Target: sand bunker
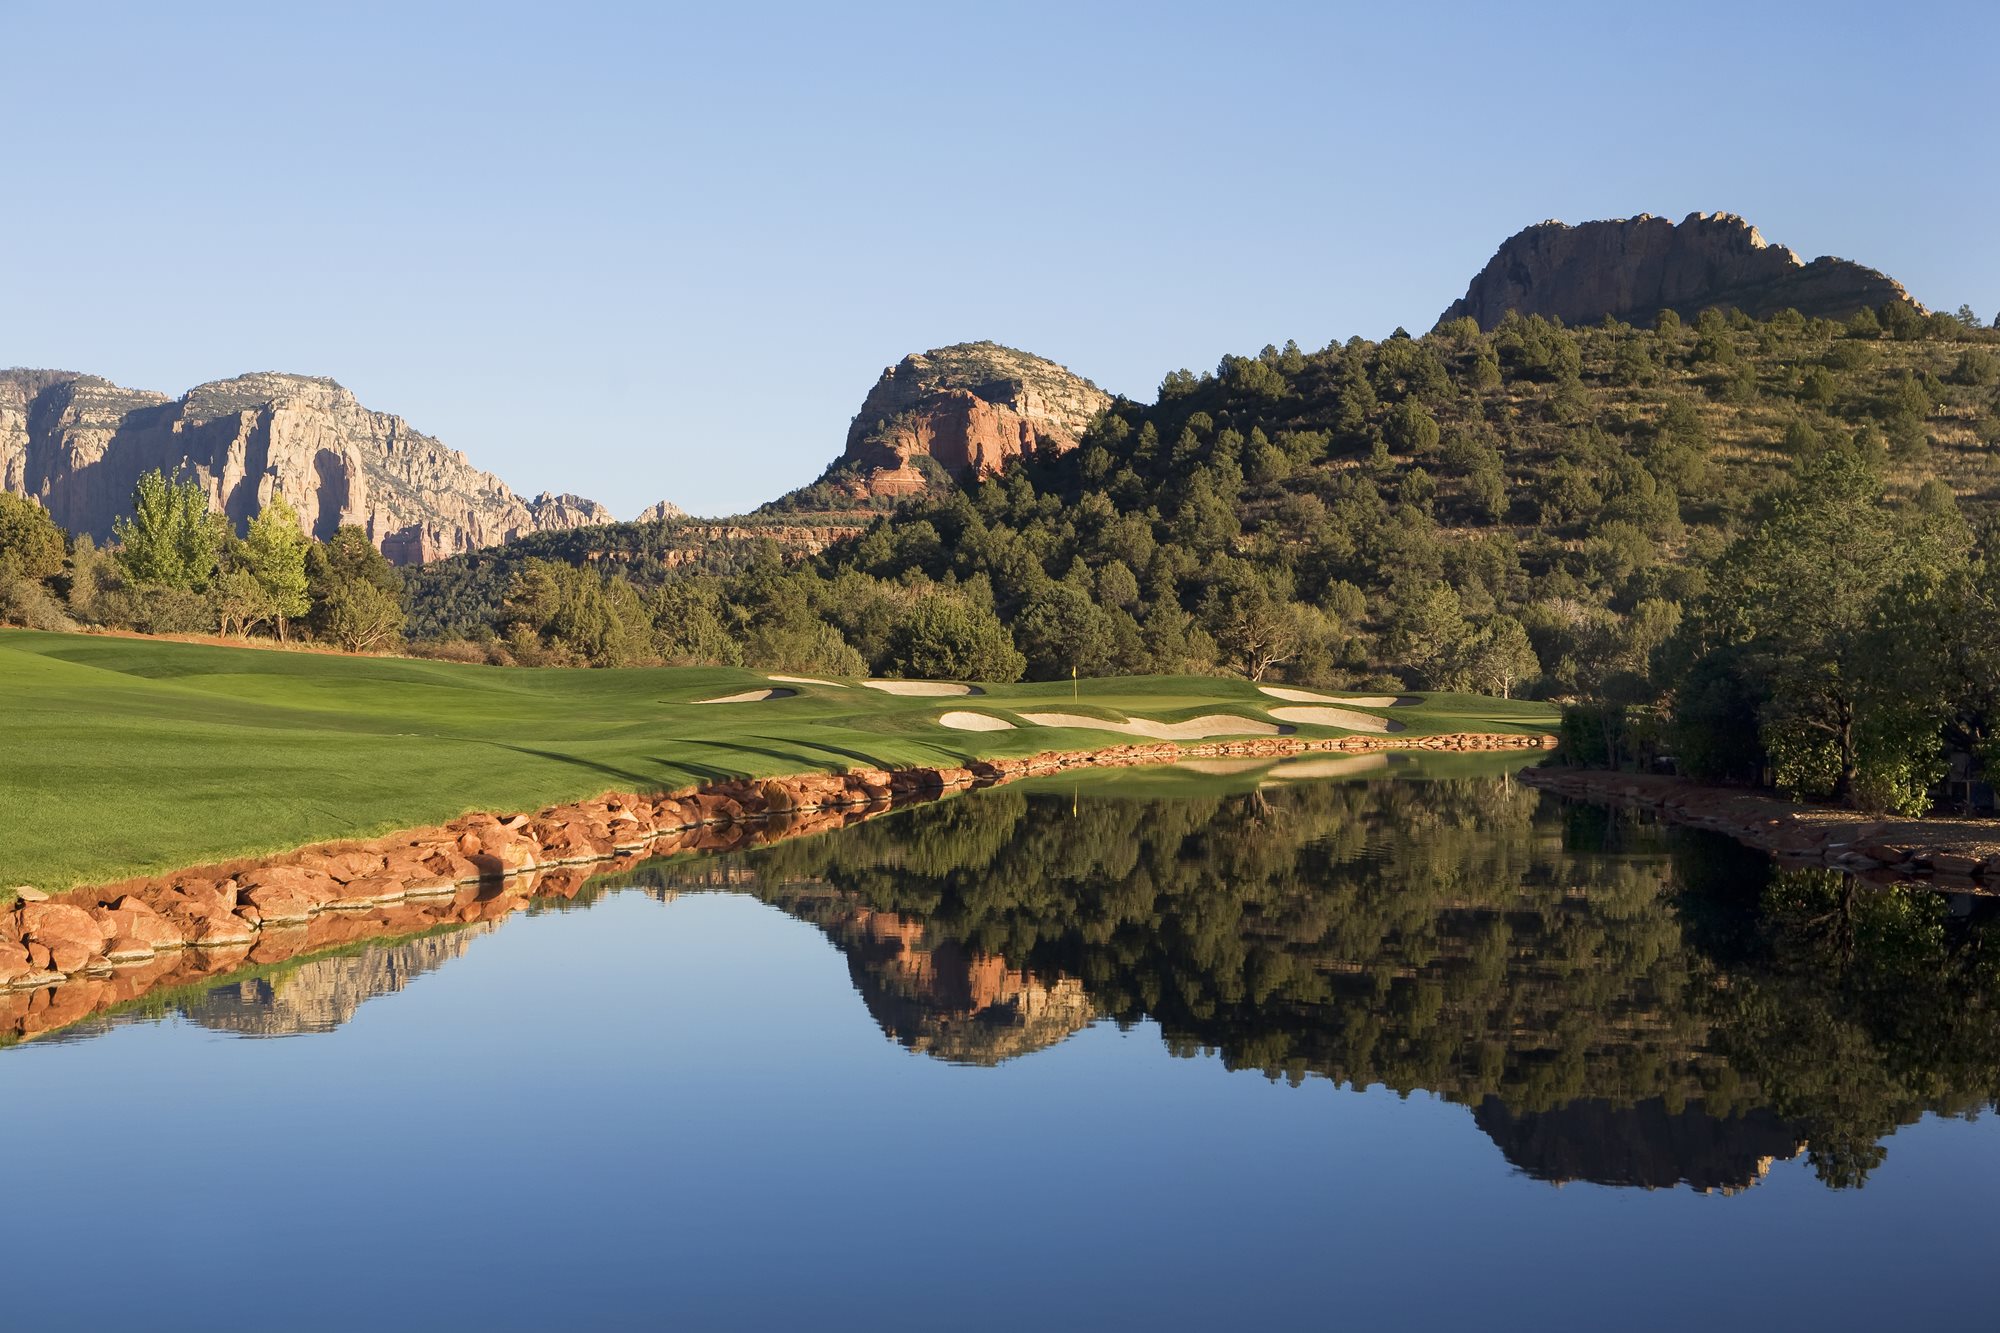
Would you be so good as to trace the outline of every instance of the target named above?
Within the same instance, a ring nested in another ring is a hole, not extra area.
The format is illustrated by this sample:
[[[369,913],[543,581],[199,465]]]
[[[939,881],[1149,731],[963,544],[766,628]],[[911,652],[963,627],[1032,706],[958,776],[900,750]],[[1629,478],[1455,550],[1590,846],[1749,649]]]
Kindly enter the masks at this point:
[[[1078,714],[1043,712],[1021,712],[1020,717],[1042,726],[1102,730],[1163,740],[1193,740],[1219,736],[1284,734],[1288,729],[1267,722],[1228,715],[1207,715],[1178,723],[1166,723],[1144,719],[1115,721]]]
[[[891,694],[905,696],[961,696],[984,693],[979,688],[972,685],[938,682],[887,680],[871,680],[862,682],[865,687]]]
[[[764,701],[792,697],[798,694],[796,690],[781,688],[772,688],[746,691],[742,693],[695,701],[704,704],[743,703]]]
[[[1382,695],[1331,695],[1296,689],[1270,686],[1259,686],[1259,691],[1269,696],[1292,702],[1342,704],[1364,708],[1383,708],[1412,705],[1420,701],[1416,699]]]
[[[1388,755],[1381,753],[1359,755],[1289,760],[1274,766],[1269,776],[1274,779],[1293,780],[1346,777],[1373,771],[1385,770],[1389,763]]]
[[[768,679],[796,684],[806,684],[839,688],[847,688],[843,683],[816,678],[789,675],[769,674]]]
[[[1002,718],[966,711],[954,711],[941,714],[937,721],[943,726],[955,730],[977,732],[991,732],[1015,729],[1014,724]]]
[[[1362,732],[1384,733],[1405,730],[1405,724],[1349,709],[1327,706],[1297,706],[1270,709],[1271,716],[1289,722],[1310,725],[1333,727]]]

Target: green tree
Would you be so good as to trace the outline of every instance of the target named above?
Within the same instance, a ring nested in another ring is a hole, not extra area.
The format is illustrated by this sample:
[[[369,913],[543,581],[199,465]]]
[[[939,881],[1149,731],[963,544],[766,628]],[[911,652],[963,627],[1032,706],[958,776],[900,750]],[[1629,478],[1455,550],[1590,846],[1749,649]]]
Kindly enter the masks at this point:
[[[1476,633],[1464,616],[1458,593],[1447,584],[1432,583],[1393,597],[1388,648],[1393,659],[1425,688],[1444,690],[1464,688],[1469,660]]]
[[[270,595],[246,564],[225,557],[224,565],[210,581],[206,594],[217,620],[220,632],[225,635],[246,635],[257,626],[271,619],[274,613]]]
[[[280,641],[288,639],[290,622],[307,614],[311,608],[307,572],[307,556],[311,542],[302,531],[298,514],[280,493],[275,493],[250,523],[244,541],[244,565],[264,595],[269,615],[275,622]]]
[[[1830,450],[1801,462],[1793,479],[1764,497],[1753,529],[1729,548],[1718,563],[1703,630],[1711,649],[1737,645],[1762,694],[1761,737],[1784,785],[1798,792],[1845,797],[1852,794],[1863,754],[1856,716],[1871,651],[1867,631],[1887,590],[1915,575],[1940,576],[1963,562],[1963,527],[1920,513],[1898,515],[1883,504],[1878,474],[1850,450]],[[1873,758],[1878,767],[1893,761],[1876,746]]]
[[[210,512],[205,491],[195,478],[169,479],[158,469],[141,476],[132,494],[132,517],[118,519],[114,525],[121,567],[133,581],[195,592],[204,588],[215,571],[227,528],[221,517]]]
[[[760,626],[753,630],[745,644],[743,656],[746,663],[767,669],[820,676],[858,676],[866,674],[867,666],[861,656],[841,635],[835,627],[823,621],[813,620]]]
[[[1114,647],[1110,623],[1088,593],[1072,583],[1062,582],[1047,585],[1022,610],[1015,623],[1015,641],[1024,656],[1028,677],[1042,680],[1066,678],[1073,673],[1088,676],[1105,674],[1111,665]]]
[[[65,559],[65,541],[63,531],[40,505],[32,500],[6,492],[0,492],[0,566],[11,570],[16,576],[39,581],[53,577],[63,571]]]
[[[902,676],[1005,683],[1019,680],[1027,664],[996,615],[948,594],[935,593],[919,600],[896,626],[890,637],[889,669]]]
[[[1466,676],[1476,690],[1509,699],[1514,689],[1522,683],[1531,682],[1541,674],[1541,666],[1525,630],[1517,620],[1506,616],[1495,616],[1472,636],[1466,650]]]
[[[311,547],[308,554],[309,625],[316,636],[356,653],[383,646],[400,634],[406,615],[400,598],[402,579],[360,528],[351,525],[339,528],[328,542]]]

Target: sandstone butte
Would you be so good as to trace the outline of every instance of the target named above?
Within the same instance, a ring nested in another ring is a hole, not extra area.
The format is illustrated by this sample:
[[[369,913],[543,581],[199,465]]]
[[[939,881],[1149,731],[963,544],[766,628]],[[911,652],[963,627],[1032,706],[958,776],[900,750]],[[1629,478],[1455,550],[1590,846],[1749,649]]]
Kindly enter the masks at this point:
[[[1874,269],[1831,256],[1805,262],[1791,249],[1769,243],[1743,218],[1727,213],[1692,213],[1678,225],[1651,214],[1572,225],[1547,220],[1509,237],[1439,323],[1469,316],[1490,331],[1509,311],[1555,318],[1571,325],[1597,323],[1607,316],[1648,326],[1663,308],[1691,319],[1706,308],[1735,308],[1755,318],[1767,318],[1791,308],[1808,317],[1843,318],[1893,302],[1913,303],[1902,285]]]
[[[363,408],[349,391],[330,379],[263,372],[205,384],[176,399],[65,371],[0,370],[0,488],[35,499],[65,528],[106,541],[115,519],[127,513],[137,478],[154,469],[195,478],[208,494],[210,506],[242,527],[278,491],[299,511],[307,531],[323,540],[341,525],[359,526],[392,561],[412,564],[507,541],[530,533],[610,523],[614,517],[602,505],[570,494],[520,498],[505,483],[396,416]]]
[[[856,499],[903,497],[927,491],[931,481],[917,460],[928,459],[952,479],[961,481],[999,472],[1014,457],[1037,450],[1060,452],[1075,448],[1092,419],[1111,404],[1112,397],[1087,380],[1049,360],[989,342],[973,342],[913,354],[885,369],[851,422],[843,454],[823,478]]]
[[[502,918],[541,895],[573,896],[589,878],[659,855],[735,850],[845,826],[910,802],[935,799],[947,792],[1077,768],[1147,765],[1198,757],[1275,757],[1306,752],[1532,750],[1554,746],[1549,735],[1460,733],[1417,737],[1262,738],[1198,743],[1157,742],[971,763],[962,767],[859,771],[731,781],[659,796],[615,794],[526,814],[481,814],[371,840],[317,845],[272,858],[221,863],[51,895],[25,885],[0,917],[0,1041],[51,1031],[147,994],[357,943]],[[1050,1003],[1051,1022],[1064,1022],[1068,999],[1039,996]],[[979,984],[1013,986],[1004,974]]]

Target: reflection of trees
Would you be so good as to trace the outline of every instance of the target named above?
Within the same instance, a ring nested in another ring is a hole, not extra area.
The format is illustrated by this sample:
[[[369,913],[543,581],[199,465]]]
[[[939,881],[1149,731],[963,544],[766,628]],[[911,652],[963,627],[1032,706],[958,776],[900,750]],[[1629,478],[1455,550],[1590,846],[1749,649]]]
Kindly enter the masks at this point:
[[[1776,873],[1753,900],[1715,901],[1728,887],[1692,880],[1685,902],[1691,923],[1715,913],[1749,922],[1711,946],[1728,975],[1752,982],[1717,990],[1709,1001],[1715,1047],[1747,1078],[1754,1079],[1773,1108],[1800,1125],[1814,1170],[1831,1186],[1858,1185],[1884,1157],[1883,1136],[1927,1111],[1963,1114],[2000,1097],[2000,1024],[1993,1008],[2000,986],[1987,904],[1968,898],[1950,898],[1913,887],[1874,889],[1831,870],[1790,870]]]
[[[1257,794],[1154,802],[1039,797],[1005,789],[909,811],[832,837],[777,845],[743,856],[761,895],[778,902],[807,882],[868,910],[922,920],[923,938],[1043,980],[1079,979],[1099,1014],[1124,1022],[1154,1018],[1177,1054],[1213,1049],[1232,1067],[1437,1093],[1473,1105],[1536,1154],[1580,1171],[1591,1150],[1546,1143],[1567,1124],[1658,1126],[1666,1154],[1755,1162],[1794,1129],[1829,1184],[1856,1184],[1881,1157],[1880,1138],[1926,1109],[1960,1111],[1987,1101],[2000,1083],[2000,1032],[1988,1012],[1996,987],[1983,924],[1922,890],[1870,891],[1831,875],[1770,874],[1765,861],[1691,840],[1671,863],[1657,842],[1629,851],[1634,826],[1595,810],[1557,808],[1532,791],[1489,780],[1298,785]],[[1657,1178],[1664,1166],[1606,1164],[1598,1178]],[[1721,1171],[1682,1160],[1685,1180]]]

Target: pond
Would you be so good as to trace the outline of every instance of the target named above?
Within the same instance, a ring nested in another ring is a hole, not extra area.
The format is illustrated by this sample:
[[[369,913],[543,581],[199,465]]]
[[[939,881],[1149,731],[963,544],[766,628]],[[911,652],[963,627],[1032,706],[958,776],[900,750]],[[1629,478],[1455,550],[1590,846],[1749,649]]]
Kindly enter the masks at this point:
[[[1992,902],[1780,868],[1734,845],[1555,800],[1512,780],[1506,760],[1401,760],[1347,773],[1218,766],[1040,782],[977,792],[750,852],[649,862],[494,922],[314,957],[91,1019],[0,1052],[11,1130],[11,1328],[1217,1328],[1294,1321],[1461,1328],[1888,1327],[1989,1319],[2000,1142],[1984,1112],[2000,1087],[2000,947]]]

